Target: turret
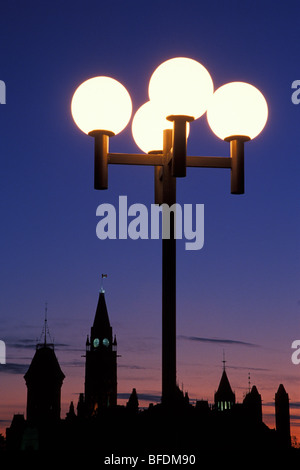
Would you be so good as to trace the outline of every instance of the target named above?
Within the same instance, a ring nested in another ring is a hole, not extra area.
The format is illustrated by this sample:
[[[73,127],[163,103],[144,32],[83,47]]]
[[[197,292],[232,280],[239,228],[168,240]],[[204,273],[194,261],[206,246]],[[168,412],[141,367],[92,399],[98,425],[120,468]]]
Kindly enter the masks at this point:
[[[280,384],[278,389],[275,395],[275,411],[276,427],[276,431],[279,437],[281,445],[285,448],[289,448],[291,446],[290,425],[289,399],[289,397],[283,385],[284,384]]]
[[[126,408],[131,411],[134,412],[138,412],[139,404],[137,393],[135,388],[133,388],[132,392],[126,405]]]
[[[219,411],[223,411],[231,409],[235,403],[235,395],[231,388],[226,372],[225,365],[225,359],[223,359],[223,371],[219,385],[214,397],[215,404],[215,408]]]
[[[47,316],[45,315],[44,331],[42,332],[43,342],[38,343],[36,347],[36,351],[31,363],[24,377],[27,387],[27,420],[34,423],[41,422],[47,422],[60,419],[61,403],[61,387],[65,376],[62,371],[54,351],[54,343],[47,343],[47,333],[50,338],[47,326]]]
[[[256,386],[254,385],[253,384],[251,391],[248,392],[245,397],[243,401],[244,409],[246,413],[248,418],[252,421],[258,422],[262,422],[262,403],[261,396],[258,391]]]

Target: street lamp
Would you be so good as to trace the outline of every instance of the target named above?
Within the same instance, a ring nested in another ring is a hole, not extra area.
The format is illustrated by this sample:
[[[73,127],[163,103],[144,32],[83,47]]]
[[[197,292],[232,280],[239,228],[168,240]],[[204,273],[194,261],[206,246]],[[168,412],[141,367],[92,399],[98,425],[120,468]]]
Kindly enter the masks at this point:
[[[165,61],[152,74],[149,84],[149,101],[140,107],[132,121],[132,131],[134,140],[144,154],[109,153],[109,138],[123,130],[130,120],[132,109],[131,99],[126,89],[117,81],[108,77],[96,77],[86,81],[78,87],[73,96],[71,107],[73,118],[80,129],[95,139],[95,162],[94,185],[95,189],[108,189],[108,164],[154,165],[155,203],[163,206],[163,225],[164,223],[164,204],[171,206],[176,203],[176,177],[186,177],[186,167],[226,168],[231,170],[231,194],[244,194],[244,142],[254,139],[263,129],[268,119],[268,107],[265,99],[259,90],[250,84],[239,82],[228,83],[214,91],[213,82],[209,73],[203,65],[192,59],[180,57]],[[162,237],[162,404],[173,405],[176,398],[176,249],[175,216],[174,211],[170,216],[169,238]],[[230,157],[187,156],[187,141],[190,123],[202,116],[206,111],[210,128],[220,139],[230,142]]]

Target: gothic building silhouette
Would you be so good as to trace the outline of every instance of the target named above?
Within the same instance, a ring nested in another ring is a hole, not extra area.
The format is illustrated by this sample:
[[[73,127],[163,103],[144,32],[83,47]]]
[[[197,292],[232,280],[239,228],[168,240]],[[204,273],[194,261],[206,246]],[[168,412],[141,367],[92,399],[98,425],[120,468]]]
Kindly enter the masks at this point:
[[[194,406],[189,401],[189,396],[177,388],[177,402],[169,408],[161,404],[151,405],[146,409],[140,410],[137,390],[133,388],[126,406],[117,405],[117,342],[111,327],[103,289],[101,289],[91,330],[86,340],[84,392],[80,393],[76,411],[72,400],[67,417],[61,418],[61,388],[65,377],[56,356],[53,341],[47,341],[48,332],[46,317],[43,334],[43,340],[37,344],[34,356],[24,377],[27,388],[27,399],[26,416],[18,414],[14,416],[6,434],[6,445],[8,450],[98,450],[105,454],[112,452],[127,453],[129,448],[136,453],[175,452],[193,452],[204,450],[230,449],[234,450],[247,449],[291,449],[289,397],[281,383],[275,396],[276,429],[271,429],[263,423],[262,410],[262,399],[255,385],[246,394],[242,403],[238,403],[229,381],[224,360],[221,378],[214,396],[214,403],[210,404],[204,400],[198,400]]]
[[[223,411],[232,409],[235,403],[235,395],[232,390],[229,382],[225,368],[225,361],[223,361],[223,371],[219,386],[215,394],[214,399],[215,406],[218,411]]]
[[[91,331],[90,337],[87,337],[86,346],[85,383],[84,405],[86,415],[90,416],[96,413],[99,408],[113,406],[117,406],[117,345],[116,336],[113,337],[112,328],[110,324],[103,288],[100,290],[94,321]]]
[[[289,401],[289,397],[282,383],[279,387],[275,395],[275,406],[276,428],[278,433],[281,437],[281,439],[286,447],[290,446],[291,442],[290,431],[290,424]]]
[[[65,377],[61,369],[55,354],[53,344],[38,344],[36,351],[28,370],[24,376],[27,388],[27,408],[26,413],[28,422],[33,423],[37,423],[45,421],[55,421],[60,418],[61,406],[61,389],[64,377]]]

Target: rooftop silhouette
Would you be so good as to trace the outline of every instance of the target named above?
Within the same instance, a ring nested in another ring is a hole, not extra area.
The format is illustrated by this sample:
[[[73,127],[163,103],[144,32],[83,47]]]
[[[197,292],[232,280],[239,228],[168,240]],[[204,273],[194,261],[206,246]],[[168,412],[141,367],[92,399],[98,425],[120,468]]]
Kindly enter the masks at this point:
[[[91,331],[86,342],[84,393],[80,393],[76,407],[72,400],[67,414],[63,419],[60,415],[60,403],[61,389],[65,376],[59,365],[53,343],[47,343],[47,317],[46,315],[43,335],[44,341],[37,344],[33,359],[24,377],[27,388],[27,403],[26,416],[18,414],[14,416],[6,434],[6,449],[11,450],[77,450],[96,449],[105,455],[110,452],[127,453],[129,449],[136,454],[162,452],[196,452],[209,449],[291,449],[289,402],[288,395],[281,383],[275,396],[276,429],[271,429],[262,422],[262,399],[255,385],[248,391],[242,403],[237,403],[227,374],[224,358],[222,375],[212,404],[204,400],[197,401],[195,405],[191,404],[188,395],[177,387],[175,400],[171,404],[161,403],[154,405],[150,404],[147,409],[140,409],[137,389],[133,387],[126,406],[117,405],[117,342],[110,323],[103,287],[101,288]]]

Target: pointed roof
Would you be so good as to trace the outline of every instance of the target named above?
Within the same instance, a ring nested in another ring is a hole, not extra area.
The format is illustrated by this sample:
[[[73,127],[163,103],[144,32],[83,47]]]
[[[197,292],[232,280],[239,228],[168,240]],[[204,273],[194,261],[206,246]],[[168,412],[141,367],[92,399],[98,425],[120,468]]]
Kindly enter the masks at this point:
[[[284,384],[280,384],[276,393],[275,394],[275,400],[282,399],[288,399],[288,394],[285,389],[283,385]]]
[[[36,345],[36,352],[27,371],[24,376],[26,384],[40,381],[41,382],[47,382],[56,380],[61,385],[65,377],[65,376],[61,369],[54,350],[54,344],[51,337],[47,323],[47,302],[45,305],[45,313],[44,324],[41,335],[40,340]],[[47,340],[47,335],[50,340],[50,344]]]
[[[253,384],[251,391],[250,390],[251,395],[256,396],[260,396],[259,392],[258,391],[256,386],[254,385]]]
[[[107,328],[111,328],[110,322],[109,320],[107,308],[104,294],[104,290],[103,292],[102,288],[99,294],[99,297],[97,306],[93,325],[93,329],[98,330],[98,329],[103,330],[105,331]]]
[[[251,391],[248,392],[245,396],[243,403],[248,404],[255,402],[260,403],[261,403],[261,396],[256,386],[254,385],[253,384]]]
[[[224,367],[221,379],[219,385],[218,389],[215,393],[215,402],[227,401],[231,402],[235,402],[235,395],[232,390],[226,373],[225,367]]]
[[[133,410],[137,411],[139,406],[138,396],[135,388],[133,388],[132,392],[126,405],[127,408]]]
[[[63,383],[62,382],[65,377],[61,369],[53,348],[46,345],[37,347],[35,354],[29,367],[24,377],[26,381],[26,383],[36,381],[46,382],[55,380],[59,383]]]

